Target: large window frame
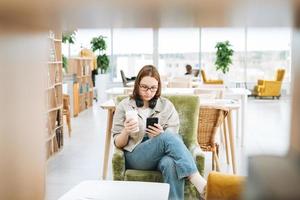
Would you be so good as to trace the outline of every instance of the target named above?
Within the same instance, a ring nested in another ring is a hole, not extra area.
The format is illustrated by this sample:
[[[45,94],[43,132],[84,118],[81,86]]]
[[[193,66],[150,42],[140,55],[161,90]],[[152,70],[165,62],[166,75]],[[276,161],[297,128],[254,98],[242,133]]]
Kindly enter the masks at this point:
[[[116,53],[114,47],[117,41],[114,41],[114,32],[119,30],[111,28],[109,32],[108,43],[108,50],[107,52],[110,56],[110,74],[112,82],[122,82],[117,71],[116,60],[116,56],[115,58]],[[242,76],[242,80],[236,80],[239,81],[244,81],[247,83],[254,84],[254,80],[247,79],[249,71],[248,71],[250,66],[248,66],[249,62],[249,53],[251,50],[251,44],[249,44],[248,38],[253,28],[251,27],[241,27],[240,29],[244,30],[243,36],[245,41],[244,42],[244,50],[241,50],[241,52],[244,51],[244,63],[242,69],[245,71],[239,76]],[[159,68],[160,64],[159,63],[160,55],[159,48],[160,44],[159,33],[162,29],[152,28],[152,50],[153,51],[149,50],[149,56],[152,52],[152,62],[148,64],[153,64]],[[203,61],[202,54],[205,50],[205,46],[203,39],[205,36],[203,30],[210,28],[201,27],[203,28],[195,28],[199,30],[198,38],[196,42],[194,42],[198,44],[199,53],[198,58],[198,63],[194,64],[193,68],[201,68]],[[291,73],[292,75],[291,68],[291,46],[289,46],[288,53],[289,54],[287,62],[287,66],[284,67],[287,69],[287,75],[284,81],[286,83],[290,83],[291,79]],[[284,29],[289,29],[291,33],[290,40],[292,40],[292,28],[288,27]],[[279,30],[282,28],[276,27],[268,29],[271,30]],[[233,75],[232,81],[235,82],[235,80],[233,80],[234,76]],[[188,59],[185,63],[189,63]],[[262,78],[260,75],[258,78]],[[164,70],[159,70],[162,71]]]

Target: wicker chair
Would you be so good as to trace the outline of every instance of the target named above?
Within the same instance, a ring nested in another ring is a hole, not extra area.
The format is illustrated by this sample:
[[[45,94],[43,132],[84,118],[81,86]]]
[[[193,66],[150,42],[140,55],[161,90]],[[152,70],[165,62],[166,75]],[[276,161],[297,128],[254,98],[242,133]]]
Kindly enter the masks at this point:
[[[212,153],[212,170],[215,170],[215,163],[216,165],[216,170],[220,172],[219,157],[219,146],[215,141],[215,137],[218,129],[223,122],[226,117],[229,111],[222,108],[208,107],[200,107],[199,117],[198,128],[198,134],[197,138],[200,148],[204,151],[211,151]]]

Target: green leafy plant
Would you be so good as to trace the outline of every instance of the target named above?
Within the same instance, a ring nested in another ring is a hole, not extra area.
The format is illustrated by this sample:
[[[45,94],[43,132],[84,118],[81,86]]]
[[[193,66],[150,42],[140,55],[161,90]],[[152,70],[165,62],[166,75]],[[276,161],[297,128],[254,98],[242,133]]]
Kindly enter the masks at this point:
[[[62,59],[63,67],[65,70],[65,72],[68,72],[68,66],[67,68],[68,64],[68,60],[67,57],[62,54]]]
[[[105,53],[106,47],[107,49],[105,38],[104,36],[98,36],[100,37],[96,37],[92,38],[91,42],[90,42],[92,46],[91,47],[93,51],[94,52],[98,51],[99,55],[97,57],[97,68],[100,69],[102,74],[107,72],[106,71],[108,70],[109,66],[109,59],[107,55]]]
[[[66,32],[63,32],[62,37],[62,42],[65,43],[74,44],[75,42],[75,38],[76,32],[74,31],[70,31]]]
[[[217,71],[220,70],[225,74],[229,71],[229,67],[232,63],[232,58],[234,51],[234,50],[229,47],[233,46],[228,42],[230,41],[225,41],[223,42],[218,42],[215,47],[216,49],[217,47],[215,66],[216,64],[216,69]]]

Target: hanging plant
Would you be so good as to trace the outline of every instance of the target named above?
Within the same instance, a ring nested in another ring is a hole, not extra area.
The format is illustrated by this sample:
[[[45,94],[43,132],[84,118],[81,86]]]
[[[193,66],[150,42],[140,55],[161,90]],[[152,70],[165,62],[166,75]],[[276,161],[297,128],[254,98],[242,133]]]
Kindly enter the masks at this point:
[[[216,64],[216,69],[217,71],[220,70],[225,74],[228,72],[229,72],[229,67],[232,63],[232,58],[234,51],[234,50],[229,47],[233,46],[228,42],[230,41],[226,41],[222,42],[218,42],[215,47],[216,49],[217,47],[215,66]]]
[[[97,69],[100,69],[101,73],[101,74],[106,73],[109,67],[109,58],[105,53],[106,47],[107,49],[105,38],[104,36],[98,36],[100,37],[96,37],[92,38],[91,42],[91,47],[93,51],[94,52],[98,51],[99,55],[97,57]]]

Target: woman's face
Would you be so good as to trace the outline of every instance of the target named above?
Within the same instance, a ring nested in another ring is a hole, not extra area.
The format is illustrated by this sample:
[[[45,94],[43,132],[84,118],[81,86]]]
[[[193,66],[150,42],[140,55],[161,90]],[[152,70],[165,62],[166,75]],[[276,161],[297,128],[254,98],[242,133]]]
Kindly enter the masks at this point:
[[[148,76],[146,76],[142,78],[139,84],[139,92],[141,99],[145,101],[149,101],[155,96],[157,89],[158,91],[158,82],[155,78]]]

